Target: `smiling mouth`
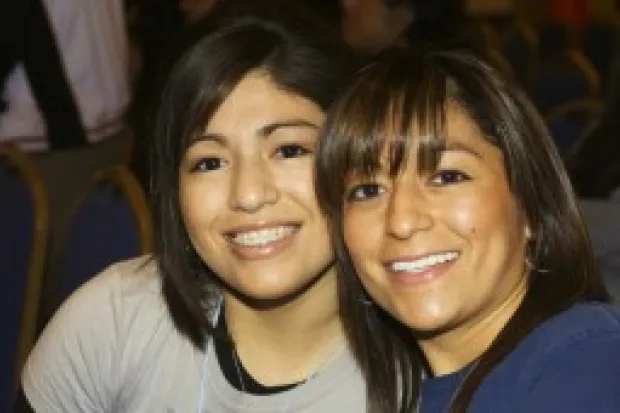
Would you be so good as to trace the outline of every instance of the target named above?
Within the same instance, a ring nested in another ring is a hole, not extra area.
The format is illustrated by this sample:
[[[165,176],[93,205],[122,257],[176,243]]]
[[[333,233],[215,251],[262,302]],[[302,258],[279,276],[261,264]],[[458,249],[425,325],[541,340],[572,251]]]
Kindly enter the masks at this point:
[[[264,247],[274,243],[280,242],[286,238],[291,236],[299,230],[299,225],[283,225],[275,227],[246,231],[242,231],[231,233],[229,237],[232,243],[244,248],[260,247]]]
[[[455,251],[450,251],[448,252],[434,254],[430,254],[415,260],[403,260],[391,261],[387,263],[387,267],[393,272],[400,273],[421,273],[429,270],[436,266],[454,261],[459,258],[460,253]]]

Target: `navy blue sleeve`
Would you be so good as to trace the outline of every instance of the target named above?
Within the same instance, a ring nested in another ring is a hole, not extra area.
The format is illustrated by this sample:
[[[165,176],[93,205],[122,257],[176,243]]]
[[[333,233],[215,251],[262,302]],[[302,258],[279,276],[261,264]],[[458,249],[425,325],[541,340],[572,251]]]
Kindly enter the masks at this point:
[[[546,362],[541,363],[539,373],[530,387],[530,391],[519,404],[521,413],[552,413],[556,412],[569,413],[620,413],[620,333],[601,332],[579,340],[570,344],[546,358]]]

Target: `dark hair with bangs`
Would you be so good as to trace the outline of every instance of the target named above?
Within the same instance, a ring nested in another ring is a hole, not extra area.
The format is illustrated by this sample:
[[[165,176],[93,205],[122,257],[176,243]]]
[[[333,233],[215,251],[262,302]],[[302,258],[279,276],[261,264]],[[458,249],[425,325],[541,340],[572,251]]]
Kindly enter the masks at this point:
[[[419,168],[431,172],[437,165],[438,151],[444,144],[441,132],[446,119],[446,103],[458,104],[478,126],[487,140],[502,151],[511,190],[525,214],[534,236],[528,251],[536,267],[544,270],[530,272],[527,293],[521,305],[468,375],[451,407],[453,412],[465,412],[475,391],[482,381],[519,343],[532,330],[553,315],[580,301],[606,301],[607,294],[594,263],[586,230],[565,170],[542,119],[522,91],[472,52],[456,50],[391,50],[362,70],[348,89],[337,101],[329,114],[317,152],[316,189],[320,204],[332,221],[332,234],[340,269],[339,292],[342,313],[352,346],[366,378],[371,409],[378,412],[414,412],[419,396],[424,360],[410,333],[381,309],[368,303],[369,298],[356,275],[342,236],[342,212],[347,179],[353,172],[371,176],[378,169],[381,156],[388,147],[391,174],[402,169],[407,150],[412,150],[412,127],[421,135],[417,155],[424,159]]]
[[[205,335],[215,332],[207,317],[218,297],[217,287],[218,279],[196,253],[191,244],[181,217],[179,201],[179,166],[192,134],[200,130],[245,75],[256,70],[265,72],[275,84],[285,90],[313,101],[326,111],[353,72],[353,63],[349,50],[310,12],[289,1],[225,0],[218,3],[204,19],[194,24],[174,46],[169,66],[165,69],[161,88],[152,117],[152,132],[150,138],[150,188],[156,236],[156,258],[163,281],[164,295],[176,326],[199,346],[204,345]]]

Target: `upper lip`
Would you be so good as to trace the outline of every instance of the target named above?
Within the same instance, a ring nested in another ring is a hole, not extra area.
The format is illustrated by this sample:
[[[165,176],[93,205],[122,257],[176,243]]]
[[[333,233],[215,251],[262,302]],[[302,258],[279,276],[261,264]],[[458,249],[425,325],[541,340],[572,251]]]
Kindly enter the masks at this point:
[[[231,228],[224,231],[225,236],[232,237],[240,233],[256,231],[281,227],[286,226],[291,226],[298,227],[301,225],[300,222],[294,221],[263,221],[261,222],[251,223],[235,226]]]
[[[394,263],[399,262],[412,262],[420,260],[430,256],[446,254],[451,253],[455,253],[460,254],[459,250],[445,250],[443,251],[439,251],[420,254],[412,255],[407,255],[397,256],[393,258],[386,259],[382,261],[385,266],[388,266]]]

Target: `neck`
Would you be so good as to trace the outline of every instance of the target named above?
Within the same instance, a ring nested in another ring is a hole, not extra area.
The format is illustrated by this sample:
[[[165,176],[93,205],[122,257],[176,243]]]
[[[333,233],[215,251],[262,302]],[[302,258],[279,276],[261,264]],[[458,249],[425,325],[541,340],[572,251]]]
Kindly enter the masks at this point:
[[[418,344],[427,361],[434,376],[439,376],[453,373],[476,361],[489,347],[519,307],[525,296],[527,289],[527,277],[522,277],[513,288],[505,300],[491,312],[487,313],[476,319],[462,325],[458,328],[445,333],[435,335],[429,338],[419,339]]]
[[[302,293],[294,298],[276,305],[259,308],[232,294],[225,294],[224,307],[228,330],[236,349],[239,358],[247,371],[260,383],[266,385],[280,385],[302,381],[331,362],[337,355],[337,349],[344,341],[344,335],[338,312],[335,269],[330,269]]]

